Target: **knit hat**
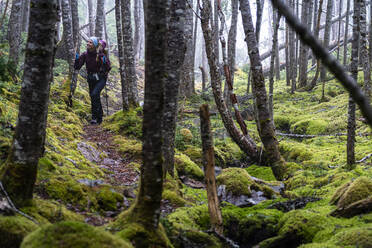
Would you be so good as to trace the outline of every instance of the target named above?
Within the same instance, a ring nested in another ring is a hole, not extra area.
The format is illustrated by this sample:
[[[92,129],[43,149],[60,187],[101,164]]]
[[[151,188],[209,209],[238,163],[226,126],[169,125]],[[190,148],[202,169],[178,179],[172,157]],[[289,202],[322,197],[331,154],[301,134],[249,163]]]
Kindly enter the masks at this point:
[[[96,48],[97,46],[98,48],[98,38],[96,37],[90,37],[89,40],[91,40]]]
[[[104,40],[99,40],[99,43],[102,45],[102,49],[105,49],[107,45],[106,41]]]

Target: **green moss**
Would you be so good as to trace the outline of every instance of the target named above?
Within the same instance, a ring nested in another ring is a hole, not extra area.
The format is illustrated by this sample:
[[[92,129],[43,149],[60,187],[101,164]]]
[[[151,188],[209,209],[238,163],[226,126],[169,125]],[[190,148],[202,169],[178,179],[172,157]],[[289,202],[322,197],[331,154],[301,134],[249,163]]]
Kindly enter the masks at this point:
[[[131,241],[136,246],[134,247],[143,248],[150,247],[169,248],[173,247],[168,238],[162,225],[159,225],[159,227],[155,232],[147,230],[144,226],[137,223],[128,223],[123,230],[117,233],[116,235],[124,240]]]
[[[183,151],[183,153],[189,157],[193,162],[199,165],[202,165],[203,161],[202,160],[202,149],[194,146],[186,146],[186,150]]]
[[[114,139],[114,143],[119,145],[119,151],[124,154],[128,154],[131,155],[136,158],[141,158],[142,154],[142,144],[140,140],[127,138],[123,136],[115,136]]]
[[[22,216],[4,216],[0,215],[0,247],[9,248],[18,248],[20,245],[24,237],[28,234],[37,229],[37,225],[28,219]]]
[[[347,184],[343,186],[338,190],[336,192],[332,199],[333,202],[337,202],[337,206],[340,208],[344,208],[352,203],[366,198],[372,194],[372,180],[366,177],[359,177],[353,182],[349,185],[350,184]]]
[[[193,230],[192,230],[185,232],[183,237],[187,239],[186,244],[191,245],[188,247],[199,247],[201,246],[207,248],[220,248],[224,247],[222,245],[216,237],[209,235],[206,233],[199,231]]]
[[[341,247],[333,244],[321,243],[312,243],[310,244],[305,244],[298,247],[301,248],[339,248]],[[346,248],[345,246],[344,248]]]
[[[187,201],[183,199],[177,192],[166,189],[165,189],[162,194],[162,199],[167,200],[173,205],[177,207],[181,207],[185,206],[186,202]]]
[[[227,191],[231,192],[235,195],[245,195],[250,196],[251,194],[251,186],[256,184],[255,183],[251,178],[245,169],[239,168],[228,168],[223,170],[221,174],[217,177],[217,184],[220,185],[226,185],[226,187]]]
[[[51,222],[53,223],[59,221],[65,221],[69,220],[74,221],[83,221],[85,217],[69,210],[62,204],[52,200],[45,200],[38,198],[34,198],[31,206],[25,207],[20,209],[25,213],[31,216],[36,219],[40,223],[45,224]]]
[[[295,235],[297,240],[299,240],[304,243],[311,242],[314,237],[316,233],[326,228],[329,222],[326,217],[320,214],[312,212],[308,210],[295,210],[287,213],[281,218],[279,225],[280,225],[279,236],[291,236]]]
[[[174,212],[167,216],[167,219],[173,227],[175,232],[179,233],[180,231],[195,230],[207,230],[210,226],[210,219],[207,204],[193,207],[184,207],[176,209]]]
[[[103,186],[99,188],[99,189],[96,196],[97,202],[100,208],[101,209],[105,211],[116,211],[121,205],[123,201],[123,196],[108,186]]]
[[[112,115],[108,117],[103,125],[104,128],[115,132],[118,134],[133,137],[139,139],[142,137],[142,109],[143,108],[139,107],[138,108],[123,112],[124,111],[119,111]]]
[[[88,225],[84,223],[67,221],[65,222],[61,222],[54,224],[48,224],[40,228],[26,237],[22,243],[21,248],[36,248],[43,247],[64,248],[62,247],[71,248],[79,248],[83,247],[100,248],[112,248],[110,247],[127,248],[132,247],[130,244],[104,231]]]
[[[365,248],[371,247],[372,241],[372,225],[367,225],[363,227],[359,227],[351,228],[351,229],[340,232],[334,236],[331,240],[331,242],[337,245],[342,246],[353,245],[351,246]]]
[[[328,125],[331,125],[327,121],[319,119],[307,119],[296,122],[291,128],[292,133],[302,134],[307,134],[311,135],[318,134],[325,134],[327,130]]]
[[[175,167],[179,175],[185,175],[192,178],[199,180],[203,180],[204,176],[204,173],[200,167],[192,161],[189,157],[182,153],[176,153],[175,156]]]
[[[267,181],[276,181],[275,176],[274,176],[270,167],[261,166],[253,165],[252,165],[245,169],[251,176]]]
[[[215,153],[215,160],[216,166],[223,167],[223,168],[228,167],[229,163],[233,163],[242,160],[246,156],[240,149],[236,143],[231,140],[231,139],[228,138],[221,141],[220,140],[216,140],[214,149]]]

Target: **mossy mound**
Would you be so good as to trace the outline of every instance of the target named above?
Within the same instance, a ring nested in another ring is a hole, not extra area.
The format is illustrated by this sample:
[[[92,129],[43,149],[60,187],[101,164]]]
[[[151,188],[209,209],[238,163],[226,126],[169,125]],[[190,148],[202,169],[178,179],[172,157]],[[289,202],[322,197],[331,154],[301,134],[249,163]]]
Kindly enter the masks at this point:
[[[100,209],[104,211],[116,211],[122,206],[123,200],[123,195],[115,191],[115,190],[108,186],[102,186],[97,189],[96,196],[97,202],[99,206]]]
[[[79,248],[83,247],[100,248],[110,248],[114,247],[123,248],[128,248],[132,247],[130,244],[119,238],[109,233],[86,224],[78,222],[67,221],[65,222],[61,222],[54,224],[48,224],[43,226],[26,237],[22,243],[21,248],[38,248],[42,247],[49,248]]]
[[[266,166],[262,166],[252,165],[245,169],[251,176],[267,181],[276,181],[276,180],[271,168]]]
[[[296,247],[304,243],[310,243],[313,239],[316,234],[320,231],[327,228],[328,224],[328,221],[326,217],[320,214],[312,212],[308,210],[294,210],[285,214],[284,214],[279,223],[279,231],[277,236],[272,238],[267,239],[260,243],[260,247]]]
[[[370,178],[364,177],[358,177],[354,182],[350,183],[348,183],[342,186],[336,191],[331,200],[332,203],[337,204],[338,209],[339,208],[344,208],[351,204],[355,202],[366,198],[372,195],[372,181]]]
[[[112,115],[107,118],[103,124],[103,128],[113,131],[118,134],[127,136],[139,139],[142,137],[142,106],[137,108],[128,110],[129,111],[119,111]]]
[[[372,226],[371,224],[366,226],[353,228],[337,233],[330,241],[330,242],[342,247],[349,246],[364,248],[371,248],[372,246]]]
[[[276,235],[278,231],[278,226],[279,220],[283,214],[283,213],[278,210],[274,209],[265,209],[245,208],[241,208],[234,206],[228,206],[223,208],[222,213],[224,224],[225,235],[240,244],[243,244],[247,247],[252,247],[257,244],[261,241],[268,238],[272,237]]]
[[[328,125],[330,125],[331,124],[326,121],[321,119],[307,119],[305,120],[301,120],[295,123],[291,126],[291,129],[292,133],[301,134],[306,134],[310,135],[323,134],[327,133],[328,129]]]
[[[119,145],[119,152],[126,155],[129,155],[135,158],[141,158],[142,154],[142,143],[141,141],[137,139],[129,138],[119,135],[118,135],[114,137],[114,143],[118,145]]]
[[[28,219],[22,216],[4,216],[0,215],[0,247],[9,248],[18,248],[22,242],[25,236],[37,229],[38,227],[37,225]]]
[[[218,239],[212,235],[208,234],[202,231],[210,229],[210,219],[207,204],[198,206],[192,207],[185,207],[179,208],[174,212],[167,216],[165,220],[163,220],[164,225],[166,228],[168,236],[171,240],[175,247],[204,247],[202,248],[222,247],[222,246]]]
[[[179,176],[186,176],[200,181],[204,179],[204,173],[202,169],[196,164],[186,155],[182,153],[178,152],[177,152],[174,157],[175,161],[175,167],[177,171]]]
[[[53,200],[45,200],[37,198],[34,198],[31,206],[28,206],[21,209],[23,212],[31,216],[39,222],[39,223],[46,224],[50,222],[52,223],[60,221],[83,221],[85,217],[69,210],[63,205]]]
[[[241,150],[237,144],[233,142],[230,138],[228,138],[224,140],[223,141],[219,140],[215,142],[215,148],[214,146],[215,156],[215,160],[216,166],[218,166],[224,168],[231,166],[235,164],[239,164],[241,160],[242,160],[247,157]]]

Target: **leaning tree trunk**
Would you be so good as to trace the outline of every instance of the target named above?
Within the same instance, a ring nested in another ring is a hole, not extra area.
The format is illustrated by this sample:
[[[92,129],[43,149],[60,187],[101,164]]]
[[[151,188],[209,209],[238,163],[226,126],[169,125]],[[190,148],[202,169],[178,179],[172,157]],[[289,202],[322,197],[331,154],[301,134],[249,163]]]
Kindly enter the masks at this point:
[[[294,94],[294,92],[296,89],[296,81],[295,74],[297,66],[295,63],[295,36],[294,32],[290,27],[289,30],[289,36],[288,34],[289,42],[289,63],[290,71],[289,73],[291,85],[291,94]],[[291,9],[294,10],[294,0],[289,0]]]
[[[275,136],[274,128],[270,118],[270,114],[268,108],[267,97],[264,78],[262,68],[257,42],[254,30],[250,8],[248,0],[240,0],[240,8],[242,16],[243,24],[249,56],[250,57],[252,72],[252,91],[254,95],[258,113],[257,114],[258,120],[260,124],[259,133],[262,142],[265,148],[269,162],[271,166],[276,179],[283,180],[286,169],[285,166],[285,162],[279,151],[279,144]]]
[[[122,103],[123,111],[125,111],[129,109],[128,96],[128,86],[125,82],[125,71],[124,66],[125,66],[124,62],[123,45],[122,27],[121,16],[121,0],[115,0],[115,13],[116,23],[117,39],[118,49],[119,65],[119,69],[122,93]]]
[[[133,207],[133,214],[137,222],[141,223],[147,231],[156,229],[158,227],[160,214],[160,204],[162,196],[163,182],[163,169],[162,147],[163,143],[162,134],[162,123],[164,104],[164,88],[167,78],[166,72],[167,70],[167,42],[166,38],[167,32],[167,1],[161,0],[144,1],[145,19],[145,39],[146,43],[145,66],[145,93],[143,111],[143,153],[142,151],[143,163],[141,168],[140,187],[136,202]]]
[[[360,32],[361,6],[361,2],[365,0],[354,0],[354,5],[353,28],[353,34],[352,49],[350,69],[351,74],[356,83],[357,82],[358,76],[358,63],[359,65],[358,59],[360,39]],[[355,168],[355,131],[356,127],[355,112],[355,104],[351,96],[349,96],[348,114],[347,133],[347,166],[349,170]]]
[[[307,30],[306,26],[302,25],[298,19],[292,14],[290,9],[280,0],[271,0],[273,4],[280,12],[286,19],[288,24],[292,26],[299,34],[302,41],[306,43],[312,50],[315,55],[322,60],[322,61],[344,87],[350,94],[353,99],[358,105],[363,115],[366,119],[369,126],[372,128],[372,107],[370,104],[370,100],[365,96],[355,80],[348,74],[344,68],[333,56],[329,54],[328,50],[324,48],[316,38]]]
[[[338,45],[337,52],[337,60],[339,60],[340,50],[341,44],[340,46],[341,32],[341,27],[342,19],[341,19],[343,3],[343,0],[340,0],[339,5],[339,15],[338,28],[337,41]]]
[[[102,37],[103,33],[103,19],[105,12],[105,0],[97,0],[96,16],[95,29],[95,36],[99,38],[104,38]]]
[[[37,175],[37,167],[39,159],[43,155],[44,148],[47,118],[50,84],[53,76],[52,72],[54,57],[56,37],[56,23],[58,20],[58,0],[31,0],[30,15],[30,23],[27,43],[25,53],[25,62],[24,77],[22,85],[17,125],[13,140],[13,144],[6,162],[2,169],[0,177],[3,184],[10,197],[18,208],[27,205],[32,198],[33,190]]]
[[[186,46],[184,35],[184,28],[186,5],[185,0],[172,0],[170,11],[170,16],[168,32],[167,63],[166,69],[168,77],[165,83],[165,89],[163,124],[163,139],[167,141],[163,144],[164,168],[164,174],[167,172],[173,175],[174,173],[174,154],[176,122],[178,103],[178,96],[182,62],[184,61]]]
[[[299,64],[299,88],[305,87],[307,84],[307,77],[308,57],[308,50],[307,46],[303,43],[301,41],[300,45]],[[308,24],[308,15],[310,4],[310,0],[302,0],[302,5],[301,20],[303,24]]]
[[[122,29],[123,39],[123,54],[125,58],[124,62],[125,78],[126,83],[128,86],[128,100],[129,106],[138,107],[138,97],[137,82],[135,64],[135,60],[133,48],[132,28],[131,19],[131,7],[130,0],[121,0],[121,7]]]
[[[206,52],[208,60],[210,72],[212,89],[216,104],[218,110],[220,114],[225,127],[233,141],[238,145],[243,152],[254,161],[258,160],[257,159],[257,148],[255,143],[249,134],[243,135],[236,126],[230,112],[227,107],[222,94],[221,85],[221,77],[218,64],[217,57],[215,53],[216,51],[214,47],[214,37],[212,37],[212,33],[211,29],[209,25],[210,21],[211,9],[211,5],[209,0],[203,0],[203,7],[201,13],[201,21],[204,38],[205,42]]]
[[[10,15],[8,27],[9,52],[9,56],[8,63],[14,66],[18,65],[19,58],[19,54],[21,42],[21,33],[22,13],[21,9],[22,5],[22,1],[20,0],[14,0],[12,3],[11,13]]]

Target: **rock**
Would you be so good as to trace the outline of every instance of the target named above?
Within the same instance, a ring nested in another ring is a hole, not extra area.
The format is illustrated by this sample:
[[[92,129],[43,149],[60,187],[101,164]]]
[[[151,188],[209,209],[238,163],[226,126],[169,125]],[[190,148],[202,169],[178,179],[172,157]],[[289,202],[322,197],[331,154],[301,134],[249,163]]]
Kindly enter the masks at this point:
[[[339,208],[335,210],[331,213],[331,216],[339,217],[343,217],[350,218],[357,215],[367,213],[372,212],[372,197],[368,197],[367,199],[364,199],[353,203],[344,208]]]
[[[13,209],[9,204],[5,197],[1,198],[0,196],[0,215],[9,216],[13,215],[15,214]]]
[[[103,180],[99,180],[83,179],[78,179],[80,180],[76,180],[80,183],[88,186],[93,187],[100,185],[104,183]]]
[[[235,205],[235,206],[242,207],[247,207],[255,205],[263,201],[269,199],[263,196],[264,192],[252,190],[251,192],[251,196],[245,195],[235,195],[231,192],[227,191],[225,185],[220,185],[217,190],[218,198],[219,196],[220,201],[225,201]]]
[[[296,198],[298,199],[291,200],[284,202],[278,202],[269,206],[268,208],[271,209],[277,209],[283,212],[288,212],[292,210],[304,208],[305,207],[307,203],[321,200],[320,198],[312,197],[303,197],[301,198]]]
[[[92,162],[97,162],[101,161],[100,154],[102,153],[96,149],[92,146],[84,142],[80,142],[77,144],[77,148],[82,154],[86,159]]]

